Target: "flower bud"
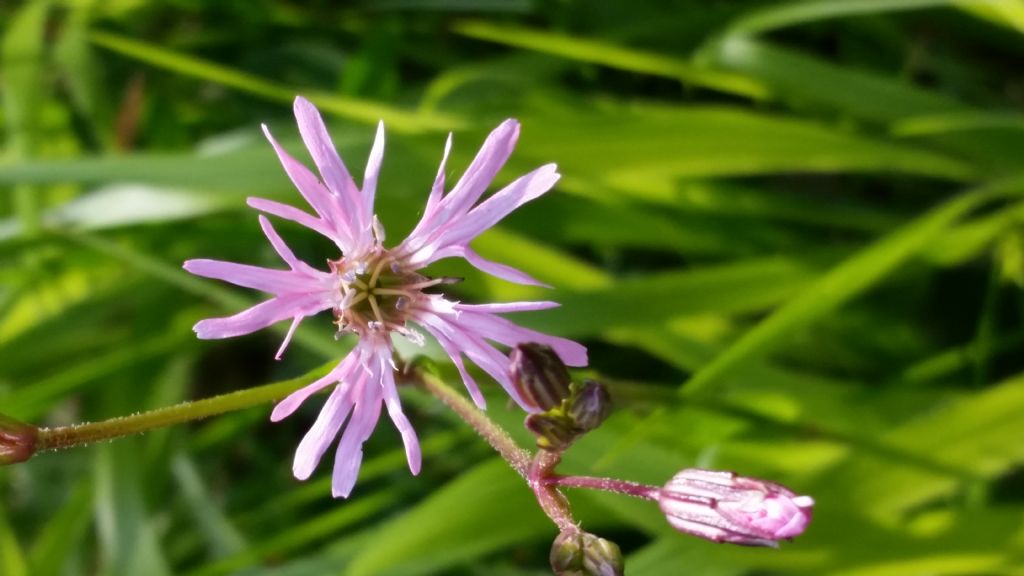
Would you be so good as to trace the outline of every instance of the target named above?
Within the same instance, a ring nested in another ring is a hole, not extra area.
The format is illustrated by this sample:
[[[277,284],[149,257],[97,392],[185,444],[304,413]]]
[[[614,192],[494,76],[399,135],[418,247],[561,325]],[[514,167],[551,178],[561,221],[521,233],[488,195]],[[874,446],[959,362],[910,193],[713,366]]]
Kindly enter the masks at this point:
[[[570,376],[565,365],[554,350],[547,346],[535,343],[524,343],[516,346],[511,353],[511,380],[523,401],[541,411],[549,410],[560,406],[563,400],[569,397]]]
[[[734,473],[697,469],[685,469],[675,475],[658,494],[659,505],[671,525],[678,530],[717,542],[729,542],[743,545],[777,547],[777,541],[794,537],[802,533],[810,521],[814,500],[808,496],[798,496],[784,487],[770,482],[739,476]]]
[[[572,385],[572,399],[567,411],[567,415],[581,432],[588,432],[597,428],[607,417],[611,408],[611,398],[604,385],[596,381],[586,380],[581,386]]]
[[[38,434],[38,429],[34,426],[22,423],[6,416],[0,415],[0,465],[19,463],[30,459],[35,453]]]
[[[525,421],[525,426],[537,437],[537,446],[542,449],[550,451],[564,451],[582,434],[566,416],[557,411],[552,411],[544,413],[528,415]]]
[[[585,532],[571,533],[562,532],[555,540],[551,550],[550,561],[554,574],[558,576],[621,576],[623,572],[623,558],[619,548],[615,543]]]

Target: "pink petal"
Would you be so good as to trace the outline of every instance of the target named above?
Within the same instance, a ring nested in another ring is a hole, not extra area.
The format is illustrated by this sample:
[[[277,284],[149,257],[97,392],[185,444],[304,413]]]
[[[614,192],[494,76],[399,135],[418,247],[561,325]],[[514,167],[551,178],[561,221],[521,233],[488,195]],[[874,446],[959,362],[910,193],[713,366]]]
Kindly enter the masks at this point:
[[[298,259],[272,226],[271,222],[264,215],[260,214],[259,219],[260,226],[268,240],[282,260],[286,262],[292,270],[311,276],[321,275],[325,277],[329,277],[329,275],[316,270],[304,262]]]
[[[294,102],[294,112],[302,138],[327,186],[335,195],[340,204],[334,204],[334,219],[345,224],[354,237],[357,231],[370,221],[363,218],[364,206],[354,181],[337,152],[320,114],[313,104],[299,95]]]
[[[324,221],[330,223],[335,236],[331,236],[345,246],[351,244],[352,228],[350,221],[351,216],[339,208],[335,197],[306,166],[296,160],[281,147],[271,134],[267,126],[262,126],[265,135],[275,150],[284,169],[300,193]],[[302,126],[300,121],[300,131]]]
[[[448,133],[443,154],[431,191],[426,204],[425,214],[429,214],[442,198],[443,196],[445,184],[445,174],[446,164],[449,157],[453,139],[452,133]]]
[[[295,315],[310,315],[332,307],[332,303],[319,294],[291,294],[276,297],[229,317],[206,319],[199,322],[193,328],[200,339],[219,339],[248,334]]]
[[[454,216],[464,214],[480,198],[512,153],[519,135],[519,123],[513,119],[507,119],[489,134],[477,155],[448,196],[443,199],[439,208],[442,225]]]
[[[456,303],[454,306],[456,310],[483,313],[506,313],[544,310],[559,307],[559,303],[551,301],[527,301],[525,302],[493,303],[485,304],[470,304]]]
[[[294,333],[304,317],[300,315],[294,317],[292,323],[289,328],[283,341],[275,355],[275,360],[280,360],[288,346],[294,334]]]
[[[414,231],[403,244],[403,250],[414,252],[419,251],[429,243],[434,243],[449,221],[454,221],[467,212],[486,190],[492,180],[511,154],[519,134],[519,125],[515,120],[509,119],[504,122],[490,134],[471,164],[451,192],[434,207],[430,206]]]
[[[344,242],[329,225],[321,220],[312,216],[305,212],[292,206],[266,199],[251,197],[247,199],[247,204],[251,207],[266,213],[295,222],[312,230],[334,241],[343,252],[348,247],[347,238]]]
[[[465,367],[460,349],[446,336],[440,330],[424,324],[424,329],[428,331],[438,342],[442,348],[455,365],[471,398],[478,408],[482,410],[486,409],[486,401],[478,385],[468,372]]]
[[[375,196],[380,167],[383,159],[385,137],[384,132],[384,125],[382,121],[378,123],[375,139],[368,158],[364,176],[362,195],[364,224],[369,224],[373,219],[373,213]]]
[[[521,343],[530,342],[536,342],[551,346],[568,366],[587,366],[587,352],[585,347],[574,341],[549,335],[522,327],[504,318],[491,314],[471,312],[465,312],[459,316],[458,324],[473,331],[483,337],[508,346],[514,346]]]
[[[348,393],[349,387],[342,383],[335,388],[325,404],[313,425],[303,438],[296,451],[293,464],[293,475],[300,480],[308,479],[319,463],[328,446],[333,442],[353,406]]]
[[[403,412],[394,378],[394,372],[390,364],[390,348],[388,345],[386,355],[378,355],[380,365],[381,383],[383,390],[383,397],[390,417],[399,431],[406,451],[408,463],[412,474],[416,475],[420,472],[422,456],[417,436],[413,427]]]
[[[551,189],[560,177],[555,164],[547,164],[519,178],[452,223],[443,234],[444,244],[465,244],[493,226],[523,204],[542,195]]]
[[[517,404],[529,411],[530,407],[520,396],[511,382],[508,369],[509,358],[488,344],[478,335],[462,327],[450,320],[434,314],[428,314],[419,319],[423,324],[438,340],[454,360],[455,357],[444,344],[447,339],[456,353],[460,351],[466,355],[469,359],[486,372],[506,390]]]
[[[290,270],[276,270],[224,261],[203,259],[193,259],[185,262],[183,268],[194,275],[221,280],[240,286],[274,294],[322,292],[325,288],[324,283],[317,279],[302,275]]]
[[[481,271],[491,275],[514,283],[525,285],[532,285],[547,288],[552,288],[552,287],[513,267],[486,259],[481,256],[470,248],[463,246],[458,251],[467,261],[471,265]],[[437,254],[444,253],[439,251]]]
[[[292,414],[305,400],[322,389],[332,384],[346,381],[354,367],[358,365],[356,350],[354,350],[327,374],[314,382],[292,393],[276,405],[271,415],[271,421],[276,422],[280,421]]]
[[[347,498],[355,484],[363,455],[362,446],[372,433],[379,418],[381,407],[381,388],[378,382],[371,381],[378,374],[369,375],[361,397],[356,399],[356,404],[352,417],[344,431],[336,453],[332,482],[332,496]]]
[[[422,216],[414,229],[403,242],[400,251],[407,247],[421,247],[429,238],[438,226],[435,216],[436,209],[443,196],[445,183],[445,171],[452,144],[452,134],[449,133],[445,146],[444,152]]]

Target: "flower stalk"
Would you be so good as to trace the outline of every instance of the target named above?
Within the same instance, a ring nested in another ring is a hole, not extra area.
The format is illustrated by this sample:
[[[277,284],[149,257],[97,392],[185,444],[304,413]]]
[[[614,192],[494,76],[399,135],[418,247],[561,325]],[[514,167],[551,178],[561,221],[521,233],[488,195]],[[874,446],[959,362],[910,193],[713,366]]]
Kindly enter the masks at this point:
[[[512,439],[505,430],[491,420],[488,416],[439,378],[425,371],[419,370],[411,374],[413,380],[419,383],[458,415],[468,424],[493,448],[502,456],[517,473],[525,479],[530,478],[531,456]]]
[[[0,460],[0,463],[14,463],[26,460],[33,455],[40,452],[61,450],[143,433],[152,430],[199,420],[218,415],[269,403],[284,397],[307,384],[311,378],[323,373],[327,367],[323,367],[309,374],[298,378],[251,388],[210,398],[173,405],[131,415],[95,422],[48,428],[35,429],[34,441],[30,453],[17,460]]]

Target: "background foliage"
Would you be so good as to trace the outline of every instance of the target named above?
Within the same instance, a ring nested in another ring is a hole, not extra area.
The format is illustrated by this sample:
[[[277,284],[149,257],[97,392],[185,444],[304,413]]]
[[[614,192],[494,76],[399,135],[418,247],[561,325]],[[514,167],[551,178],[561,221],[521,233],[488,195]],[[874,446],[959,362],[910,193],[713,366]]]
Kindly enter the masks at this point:
[[[0,166],[0,412],[44,425],[96,420],[300,375],[344,353],[326,321],[305,323],[284,362],[271,360],[280,334],[268,333],[222,342],[197,342],[188,327],[200,318],[239,310],[257,295],[188,276],[179,263],[194,256],[278,265],[243,198],[249,194],[299,201],[257,128],[264,121],[298,154],[290,101],[297,92],[312,98],[328,113],[336,141],[350,166],[361,167],[378,117],[389,127],[379,203],[391,239],[402,237],[421,210],[447,131],[456,132],[452,175],[460,174],[488,130],[510,115],[523,121],[523,137],[503,180],[550,160],[566,175],[556,190],[477,242],[478,250],[557,286],[553,292],[512,286],[447,263],[436,272],[466,276],[456,295],[467,302],[550,297],[565,304],[557,311],[523,315],[524,322],[589,344],[594,374],[609,382],[619,408],[606,426],[571,451],[564,470],[662,483],[680,468],[696,465],[737,470],[778,480],[817,499],[816,519],[806,535],[777,551],[717,546],[674,533],[649,503],[576,493],[572,500],[586,527],[623,545],[630,575],[837,574],[851,575],[1024,574],[1024,361],[1024,226],[1024,1],[837,0],[806,2],[631,2],[496,0],[395,0],[293,3],[117,0],[2,4],[3,162]],[[553,530],[518,479],[434,399],[410,389],[405,400],[427,449],[423,475],[410,478],[392,426],[383,423],[369,445],[360,483],[349,502],[329,499],[329,466],[304,485],[290,478],[290,457],[317,408],[271,426],[266,406],[190,426],[32,460],[0,472],[0,575],[83,575],[544,574]],[[289,242],[313,262],[335,254],[313,235],[282,225]],[[491,414],[519,433],[521,416],[493,395]]]

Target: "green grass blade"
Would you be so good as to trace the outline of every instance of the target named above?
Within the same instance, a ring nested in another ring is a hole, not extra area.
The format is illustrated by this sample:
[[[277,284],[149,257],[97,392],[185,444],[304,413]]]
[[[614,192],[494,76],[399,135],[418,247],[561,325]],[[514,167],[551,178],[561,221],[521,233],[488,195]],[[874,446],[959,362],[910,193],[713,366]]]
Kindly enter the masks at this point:
[[[867,290],[920,251],[956,221],[994,198],[1024,192],[1024,179],[1016,179],[980,188],[954,198],[879,240],[832,269],[801,293],[771,314],[695,374],[681,390],[685,394],[705,393],[731,371],[748,360],[762,356],[773,348],[782,345],[788,335],[826,315]]]
[[[610,67],[637,73],[676,79],[683,83],[754,99],[766,99],[769,94],[766,88],[756,81],[744,76],[702,68],[677,57],[662,55],[619,46],[606,41],[578,38],[546,31],[483,21],[465,21],[454,24],[453,31],[466,36],[579,61]]]
[[[897,11],[907,11],[955,5],[957,0],[805,0],[771,5],[761,9],[756,9],[744,15],[730,26],[727,33],[754,35],[761,34],[782,28],[806,24],[823,20],[856,16],[862,16]]]
[[[382,119],[390,129],[407,132],[454,129],[462,124],[457,119],[436,113],[413,113],[378,102],[286,86],[237,70],[142,41],[107,32],[94,31],[89,35],[92,41],[103,48],[166,70],[230,87],[261,98],[290,104],[297,94],[301,93],[313,102],[323,111],[364,123],[373,124]]]

